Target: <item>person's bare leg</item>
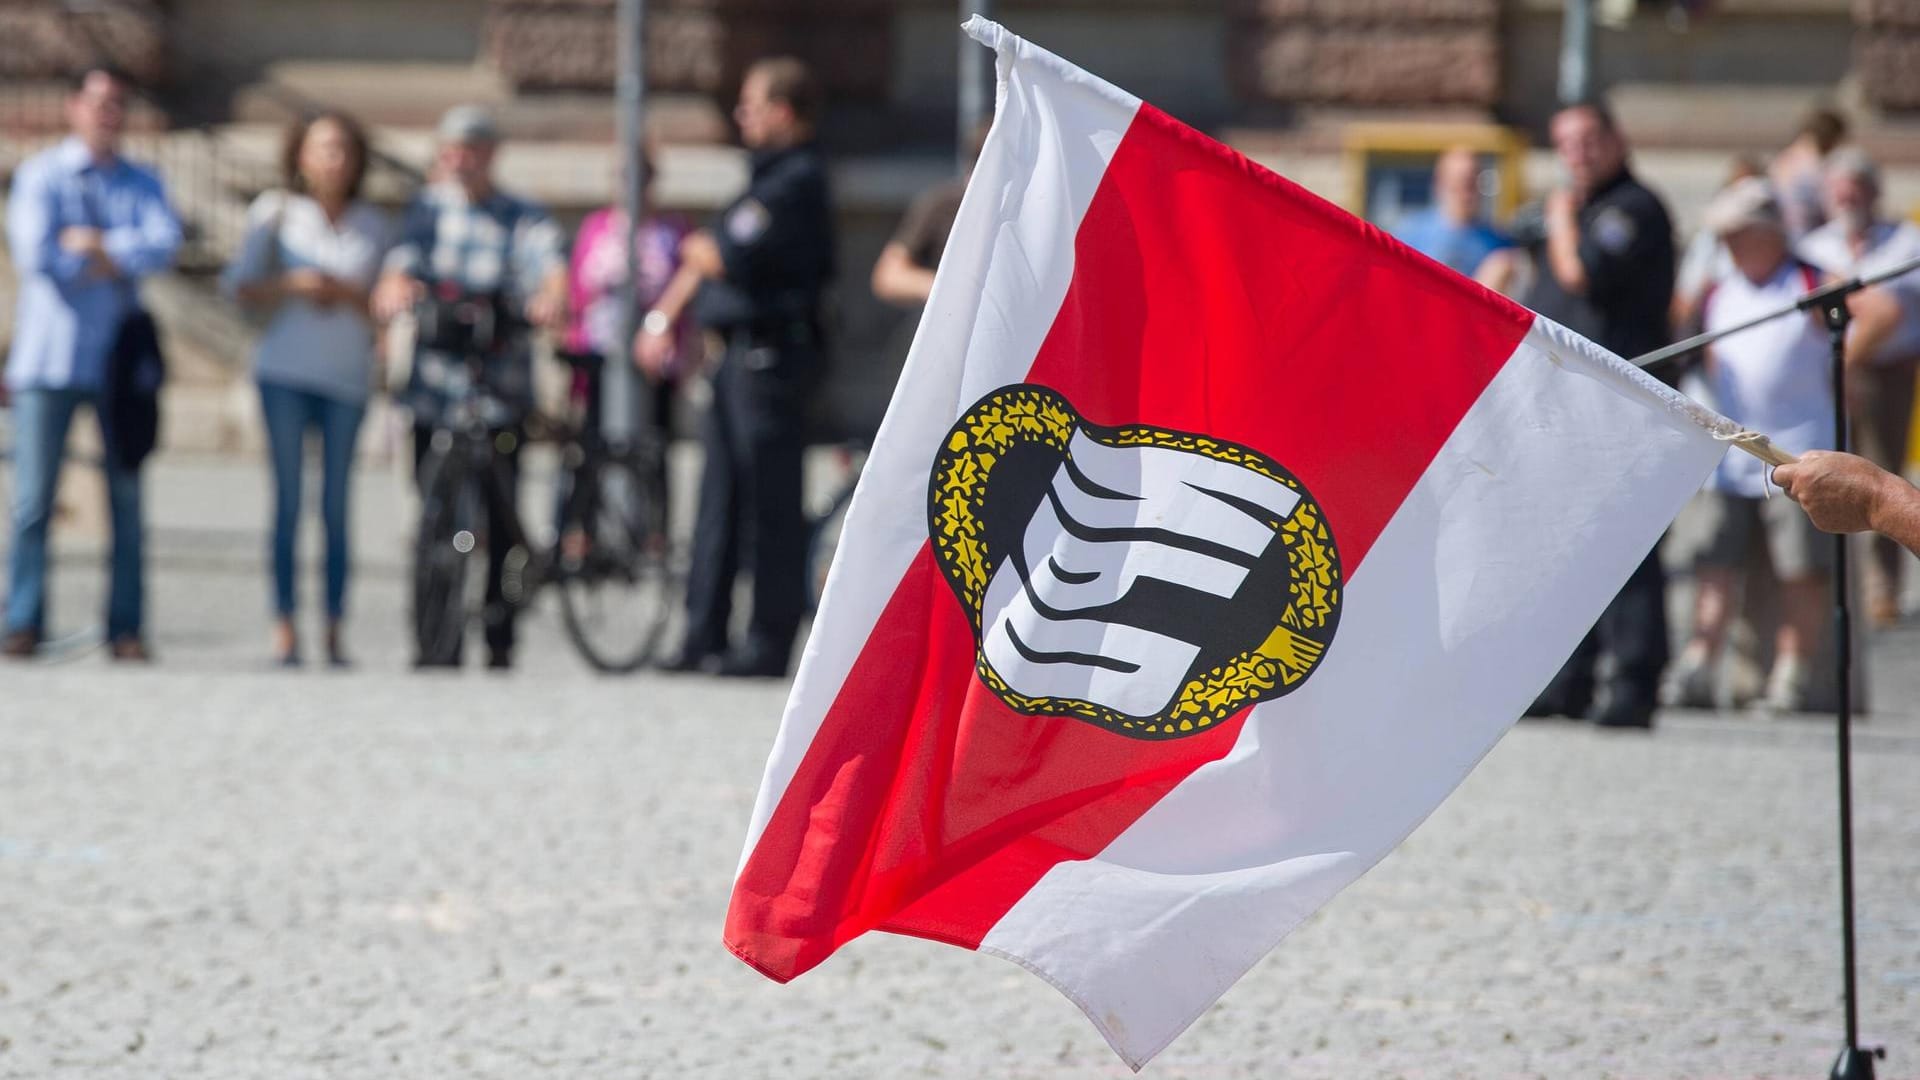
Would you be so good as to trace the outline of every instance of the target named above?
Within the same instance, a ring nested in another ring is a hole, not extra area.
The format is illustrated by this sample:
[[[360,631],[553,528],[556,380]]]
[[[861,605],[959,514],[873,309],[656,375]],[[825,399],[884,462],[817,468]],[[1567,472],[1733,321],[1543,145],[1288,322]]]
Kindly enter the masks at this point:
[[[1733,600],[1738,583],[1738,571],[1730,567],[1700,566],[1695,573],[1696,589],[1693,632],[1685,651],[1708,661],[1719,654],[1732,616]]]
[[[293,619],[289,617],[282,617],[275,620],[272,635],[272,646],[274,658],[281,663],[292,663],[298,656],[297,634]]]
[[[1805,663],[1810,661],[1827,617],[1830,600],[1830,585],[1824,576],[1782,583],[1781,598],[1781,618],[1776,633],[1775,647],[1776,659],[1791,657]]]
[[[1690,639],[1662,682],[1660,696],[1663,704],[1679,707],[1707,707],[1714,704],[1714,681],[1712,673],[1715,659],[1719,656],[1732,616],[1734,599],[1739,581],[1738,571],[1729,567],[1703,565],[1696,568],[1693,628]]]
[[[1781,619],[1776,631],[1774,665],[1769,677],[1766,698],[1768,707],[1778,711],[1800,711],[1805,709],[1813,652],[1818,643],[1830,599],[1829,580],[1821,576],[1783,582],[1781,588]]]

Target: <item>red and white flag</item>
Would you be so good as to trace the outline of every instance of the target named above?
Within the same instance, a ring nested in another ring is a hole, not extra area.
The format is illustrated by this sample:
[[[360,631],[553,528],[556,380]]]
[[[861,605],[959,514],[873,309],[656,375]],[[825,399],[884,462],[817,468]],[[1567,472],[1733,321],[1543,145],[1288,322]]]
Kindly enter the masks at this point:
[[[1065,992],[1135,1068],[1162,1049],[1295,926],[1388,853],[1451,792],[1531,702],[1739,431],[1585,340],[1427,260],[1350,215],[1062,60],[977,17],[966,29],[998,52],[999,104],[898,387],[860,483],[757,802],[724,931],[731,951],[774,980],[792,979],[870,929],[920,936],[1013,959]]]

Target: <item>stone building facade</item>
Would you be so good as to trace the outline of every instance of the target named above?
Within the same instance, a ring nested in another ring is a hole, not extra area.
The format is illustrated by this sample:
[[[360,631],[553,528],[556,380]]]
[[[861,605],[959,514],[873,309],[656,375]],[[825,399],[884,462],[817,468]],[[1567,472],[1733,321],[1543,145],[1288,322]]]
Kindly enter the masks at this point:
[[[83,57],[101,54],[162,88],[162,98],[194,119],[251,118],[248,89],[275,83],[289,67],[352,66],[358,106],[375,122],[417,127],[434,101],[433,83],[530,105],[541,117],[525,134],[608,133],[616,51],[613,0],[128,0],[78,6],[39,0],[0,0],[0,101],[17,101],[20,88],[50,81]],[[1286,131],[1311,128],[1317,120],[1435,115],[1506,122],[1537,130],[1552,102],[1562,0],[998,0],[1000,19],[1203,128]],[[683,108],[704,102],[709,120],[678,125],[680,138],[725,138],[724,111],[742,69],[756,56],[788,51],[812,60],[824,77],[849,146],[872,151],[949,141],[933,132],[951,117],[961,4],[938,0],[649,0],[649,86]],[[1920,107],[1920,0],[1714,0],[1706,15],[1678,28],[1667,0],[1638,0],[1639,15],[1597,33],[1596,75],[1603,86],[1654,87],[1676,101],[1795,91],[1839,95],[1858,111],[1899,126]],[[1711,138],[1760,133],[1703,112],[1702,133]],[[379,94],[381,64],[398,86],[413,69],[404,93]],[[1687,106],[1670,138],[1685,145]]]
[[[260,176],[271,177],[278,125],[304,108],[343,107],[371,124],[382,153],[420,169],[440,110],[463,100],[491,104],[512,140],[502,162],[510,183],[573,217],[607,200],[613,180],[615,0],[0,0],[0,174],[18,149],[61,128],[59,78],[88,56],[104,56],[153,87],[137,121],[145,128],[178,128],[170,180],[212,267]],[[1538,141],[1554,102],[1563,0],[994,0],[999,20],[1327,196],[1342,198],[1342,134],[1357,120],[1511,124]],[[866,371],[834,395],[868,427],[884,402],[910,326],[866,293],[866,271],[912,193],[951,172],[961,4],[946,0],[648,0],[649,125],[662,154],[662,202],[698,214],[730,195],[744,173],[726,117],[742,70],[756,57],[779,52],[809,59],[826,81],[841,230],[841,362]],[[1649,177],[1668,194],[1686,227],[1736,153],[1764,153],[1782,144],[1807,104],[1828,99],[1848,109],[1868,147],[1887,161],[1898,206],[1920,200],[1920,0],[1713,0],[1707,14],[1680,25],[1668,0],[1601,0],[1619,19],[1596,32],[1595,79],[1611,91]],[[189,298],[175,322],[209,321],[218,304]],[[1527,163],[1534,191],[1552,172],[1539,151]],[[234,353],[225,331],[206,330],[208,354]]]

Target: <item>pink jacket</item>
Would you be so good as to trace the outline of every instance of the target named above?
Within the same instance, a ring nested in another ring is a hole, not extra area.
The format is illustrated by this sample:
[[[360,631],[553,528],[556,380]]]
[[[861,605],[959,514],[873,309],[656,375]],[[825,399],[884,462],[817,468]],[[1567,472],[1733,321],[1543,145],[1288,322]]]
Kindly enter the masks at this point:
[[[631,342],[618,348],[621,291],[626,279],[625,252],[618,229],[625,216],[619,208],[606,208],[593,212],[583,221],[575,238],[570,265],[570,324],[564,341],[569,351],[629,355]],[[692,227],[677,215],[657,214],[645,218],[636,233],[639,257],[639,297],[643,311],[661,294],[679,267],[678,247]],[[675,357],[668,371],[674,375],[694,352],[691,320],[683,319],[676,329]]]

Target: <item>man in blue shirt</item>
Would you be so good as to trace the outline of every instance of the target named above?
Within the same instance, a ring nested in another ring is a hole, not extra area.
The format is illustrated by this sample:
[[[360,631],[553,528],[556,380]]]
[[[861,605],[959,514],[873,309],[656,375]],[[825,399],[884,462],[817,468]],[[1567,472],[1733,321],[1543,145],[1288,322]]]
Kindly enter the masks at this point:
[[[1489,254],[1511,246],[1511,241],[1480,219],[1479,166],[1472,151],[1461,146],[1444,152],[1436,161],[1433,180],[1433,202],[1429,207],[1407,214],[1394,229],[1395,238],[1463,275],[1474,278]]]
[[[7,238],[20,283],[15,337],[4,374],[15,412],[15,488],[5,622],[0,651],[11,657],[30,657],[42,638],[45,622],[47,535],[68,428],[80,404],[98,409],[105,370],[121,324],[137,307],[137,280],[170,266],[182,233],[155,175],[118,155],[130,90],[123,76],[97,68],[82,74],[66,104],[71,137],[22,163],[15,174],[6,214]],[[107,634],[114,659],[148,660],[142,637],[143,564],[139,474],[109,457],[106,468],[112,526]]]

